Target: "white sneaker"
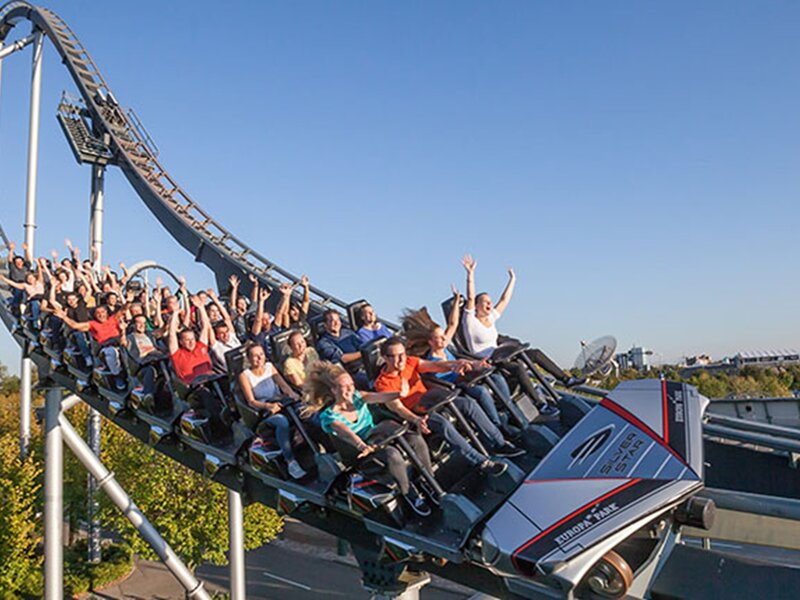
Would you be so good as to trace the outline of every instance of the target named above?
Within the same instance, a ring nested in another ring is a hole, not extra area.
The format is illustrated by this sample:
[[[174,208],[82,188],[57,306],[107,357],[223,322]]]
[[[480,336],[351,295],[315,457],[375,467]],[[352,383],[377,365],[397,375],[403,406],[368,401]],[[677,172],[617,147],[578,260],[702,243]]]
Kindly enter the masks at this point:
[[[299,464],[296,460],[292,460],[288,462],[288,471],[290,476],[294,479],[300,479],[306,476],[306,472]]]

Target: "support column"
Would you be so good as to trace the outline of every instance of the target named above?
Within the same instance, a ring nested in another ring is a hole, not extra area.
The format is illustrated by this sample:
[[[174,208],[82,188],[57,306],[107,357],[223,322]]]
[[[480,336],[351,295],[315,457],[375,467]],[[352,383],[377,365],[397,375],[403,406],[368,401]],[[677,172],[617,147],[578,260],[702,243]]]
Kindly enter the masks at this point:
[[[245,560],[243,524],[243,512],[241,496],[238,492],[228,489],[227,493],[228,497],[229,556],[230,582],[230,600],[246,600]]]
[[[42,32],[38,30],[34,32],[32,66],[29,127],[26,202],[24,230],[24,242],[34,257],[36,192],[38,167],[38,148],[41,78],[43,43],[44,39]],[[27,455],[30,436],[31,392],[32,361],[23,355],[21,366],[20,411],[20,450],[23,457]]]
[[[61,403],[64,390],[58,386],[46,390],[45,405],[45,448],[44,453],[45,465],[44,488],[44,579],[45,585],[44,596],[45,600],[60,600],[63,596],[63,461],[62,432],[59,419],[61,412]]]
[[[185,589],[189,598],[201,600],[210,600],[209,594],[203,589],[203,585],[195,577],[156,530],[116,480],[113,474],[100,461],[62,413],[59,420],[64,443],[70,448],[76,457],[98,481],[98,486],[123,513],[138,531],[140,535],[150,546]]]
[[[25,356],[25,349],[23,346],[20,373],[20,454],[23,459],[27,456],[29,448],[31,422],[32,374],[32,368],[33,364],[31,359]]]
[[[103,227],[104,205],[105,166],[94,164],[92,166],[91,188],[90,203],[90,257],[93,262],[98,268],[102,263]]]
[[[103,225],[105,166],[93,164],[91,172],[90,213],[90,238],[89,243],[90,257],[96,270],[100,271],[102,262]],[[87,496],[89,524],[88,533],[88,562],[97,563],[102,560],[101,539],[101,525],[98,517],[97,484],[92,474],[87,474]],[[89,415],[87,423],[87,432],[88,444],[96,456],[100,457],[101,445],[101,416],[95,409],[89,409]]]
[[[88,562],[97,564],[102,560],[101,539],[101,524],[98,517],[99,511],[97,481],[91,474],[87,474],[87,505],[88,527],[87,545],[88,551]],[[99,459],[101,447],[101,414],[94,409],[90,409],[87,422],[87,434],[89,447]]]
[[[30,106],[27,172],[26,207],[24,229],[25,234],[24,238],[32,256],[35,256],[34,240],[36,215],[36,199],[38,168],[38,152],[41,86],[42,58],[44,37],[42,32],[36,30],[33,46]]]

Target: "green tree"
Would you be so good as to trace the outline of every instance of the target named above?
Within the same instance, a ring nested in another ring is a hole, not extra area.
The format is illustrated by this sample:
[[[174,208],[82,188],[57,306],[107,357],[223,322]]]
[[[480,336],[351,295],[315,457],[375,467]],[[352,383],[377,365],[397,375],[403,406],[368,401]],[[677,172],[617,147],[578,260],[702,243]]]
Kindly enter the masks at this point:
[[[40,485],[41,463],[37,455],[31,455],[24,461],[19,458],[19,440],[16,432],[0,435],[0,589],[3,597],[17,597],[35,592],[40,584],[41,557],[37,555],[36,549],[39,538],[36,514],[41,508],[38,495]]]
[[[203,562],[225,564],[228,546],[227,497],[225,488],[206,479],[146,446],[115,426],[105,426],[103,430],[103,461],[111,469],[142,511],[183,560],[192,568]],[[244,512],[245,544],[246,550],[258,547],[274,538],[281,529],[282,521],[275,511],[259,504],[247,506]],[[138,555],[152,559],[156,556],[138,535],[125,517],[103,497],[101,501],[101,519],[105,525],[123,534]]]

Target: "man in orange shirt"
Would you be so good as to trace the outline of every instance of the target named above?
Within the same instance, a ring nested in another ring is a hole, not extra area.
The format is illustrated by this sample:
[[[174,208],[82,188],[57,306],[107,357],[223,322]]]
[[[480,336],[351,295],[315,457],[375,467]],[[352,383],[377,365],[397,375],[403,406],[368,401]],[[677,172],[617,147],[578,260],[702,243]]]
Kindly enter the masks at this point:
[[[386,341],[381,349],[385,364],[374,385],[377,392],[400,392],[400,402],[389,406],[400,416],[418,426],[423,433],[433,431],[440,435],[471,464],[492,475],[499,475],[506,471],[507,465],[501,462],[495,462],[473,448],[448,419],[437,413],[427,414],[427,408],[441,399],[441,395],[430,393],[419,375],[425,372],[441,372],[454,371],[462,373],[472,368],[472,361],[463,360],[447,361],[430,361],[408,356],[402,339],[394,337]],[[492,448],[493,454],[500,456],[518,456],[524,452],[505,440],[502,434],[473,399],[459,395],[453,402]]]

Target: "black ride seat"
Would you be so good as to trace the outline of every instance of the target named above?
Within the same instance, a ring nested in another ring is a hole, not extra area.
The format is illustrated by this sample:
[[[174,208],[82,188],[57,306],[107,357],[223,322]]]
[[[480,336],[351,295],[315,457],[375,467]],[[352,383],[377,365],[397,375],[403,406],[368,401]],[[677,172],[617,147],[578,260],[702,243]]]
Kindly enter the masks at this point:
[[[353,331],[357,331],[363,326],[363,322],[361,318],[361,310],[364,306],[369,304],[366,299],[361,299],[349,304],[346,308],[348,318],[349,326]]]

